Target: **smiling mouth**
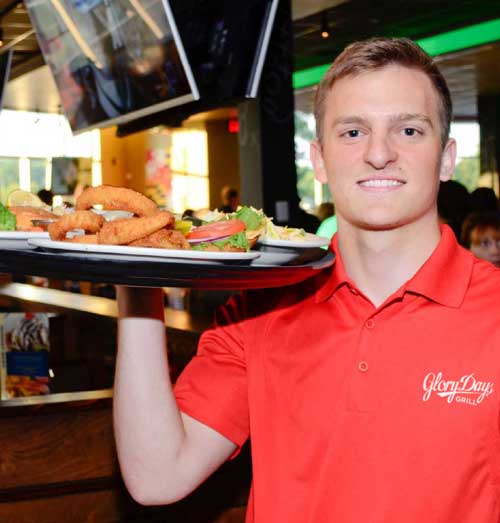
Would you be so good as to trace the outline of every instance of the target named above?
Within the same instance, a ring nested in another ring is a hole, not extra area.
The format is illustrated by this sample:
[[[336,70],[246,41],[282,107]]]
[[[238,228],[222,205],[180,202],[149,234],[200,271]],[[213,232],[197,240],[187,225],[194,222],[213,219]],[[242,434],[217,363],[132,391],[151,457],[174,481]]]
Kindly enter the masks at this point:
[[[394,188],[399,187],[405,185],[406,182],[400,180],[392,179],[369,179],[367,180],[361,180],[356,183],[362,187],[371,188]]]

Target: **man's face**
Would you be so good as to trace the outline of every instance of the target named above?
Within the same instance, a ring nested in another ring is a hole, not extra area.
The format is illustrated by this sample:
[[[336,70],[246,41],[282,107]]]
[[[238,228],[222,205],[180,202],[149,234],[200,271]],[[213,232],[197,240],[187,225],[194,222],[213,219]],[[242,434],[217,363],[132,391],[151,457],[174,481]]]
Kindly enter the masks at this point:
[[[336,82],[327,97],[325,105],[323,145],[315,141],[311,146],[311,155],[317,179],[329,185],[340,222],[345,221],[357,228],[369,230],[389,230],[422,220],[437,221],[436,199],[440,180],[448,180],[453,173],[455,157],[455,142],[450,139],[443,151],[440,137],[439,98],[427,76],[417,70],[391,65],[376,71],[345,77]]]

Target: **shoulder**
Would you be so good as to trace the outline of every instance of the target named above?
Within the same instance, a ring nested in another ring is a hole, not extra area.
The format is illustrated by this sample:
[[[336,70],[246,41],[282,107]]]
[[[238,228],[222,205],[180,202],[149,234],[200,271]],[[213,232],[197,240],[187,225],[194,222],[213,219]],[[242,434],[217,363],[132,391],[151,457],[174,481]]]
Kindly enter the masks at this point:
[[[494,288],[498,291],[500,291],[500,269],[488,262],[474,257],[473,262],[471,281],[471,284],[476,285],[482,285],[488,287]]]
[[[467,294],[469,299],[481,307],[485,313],[500,314],[500,270],[488,262],[474,257],[470,280]]]

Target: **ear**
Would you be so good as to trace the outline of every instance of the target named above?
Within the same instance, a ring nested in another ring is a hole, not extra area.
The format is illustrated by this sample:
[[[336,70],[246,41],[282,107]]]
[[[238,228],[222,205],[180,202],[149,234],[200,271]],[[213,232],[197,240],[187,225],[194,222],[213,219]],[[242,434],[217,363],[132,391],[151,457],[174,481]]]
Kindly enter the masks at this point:
[[[327,184],[327,177],[326,168],[324,163],[322,149],[321,145],[317,139],[312,141],[310,145],[310,158],[314,169],[315,177],[320,183]]]
[[[452,138],[450,138],[447,143],[442,153],[440,172],[440,181],[448,181],[452,178],[454,171],[455,167],[457,147],[456,146],[456,141]]]

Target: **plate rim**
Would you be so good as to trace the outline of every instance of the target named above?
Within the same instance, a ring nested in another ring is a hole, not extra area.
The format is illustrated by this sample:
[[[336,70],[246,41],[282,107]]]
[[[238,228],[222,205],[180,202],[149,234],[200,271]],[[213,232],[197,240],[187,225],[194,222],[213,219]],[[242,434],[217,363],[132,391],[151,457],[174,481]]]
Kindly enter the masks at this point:
[[[257,241],[258,244],[274,247],[304,248],[313,248],[326,247],[330,245],[331,239],[311,233],[306,232],[307,235],[313,236],[318,239],[314,241],[310,240],[299,241],[283,239],[275,239],[264,237],[260,237]]]
[[[33,238],[28,240],[28,244],[35,247],[49,249],[63,253],[85,253],[98,256],[107,254],[114,255],[121,255],[137,257],[145,257],[155,259],[171,259],[193,261],[193,260],[214,261],[239,261],[252,260],[260,257],[260,253],[256,251],[239,252],[193,251],[178,249],[160,249],[145,247],[135,247],[119,245],[73,243],[61,241],[55,241],[48,238]],[[99,245],[100,250],[91,249],[94,245]],[[188,252],[195,253],[195,256],[189,256],[184,254]],[[123,252],[123,249],[131,249]],[[172,252],[177,254],[172,256]]]
[[[49,239],[49,233],[45,231],[0,231],[0,240],[19,240],[42,239]]]

